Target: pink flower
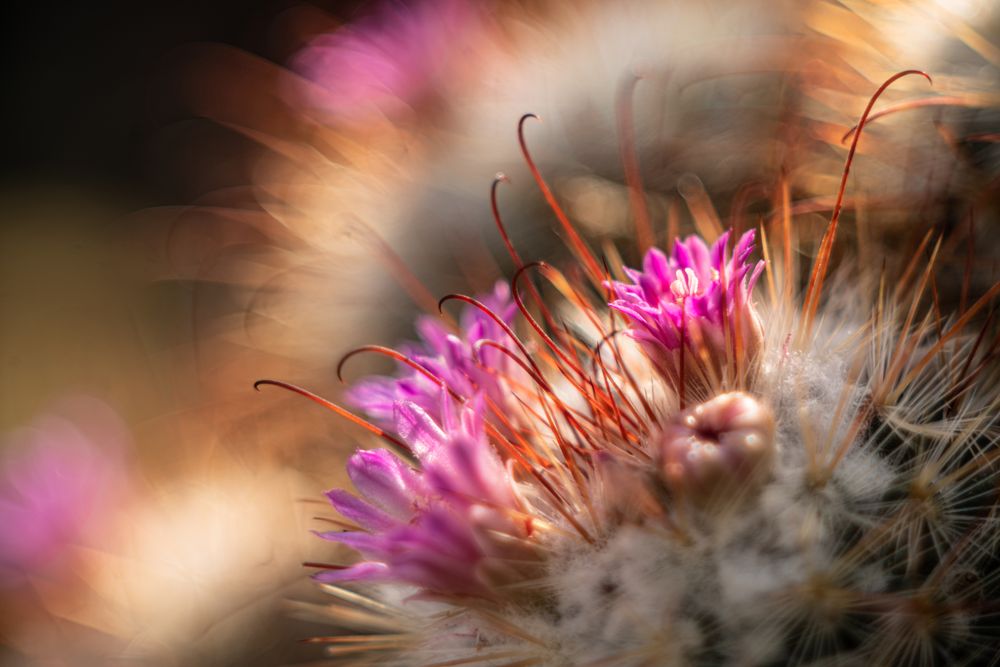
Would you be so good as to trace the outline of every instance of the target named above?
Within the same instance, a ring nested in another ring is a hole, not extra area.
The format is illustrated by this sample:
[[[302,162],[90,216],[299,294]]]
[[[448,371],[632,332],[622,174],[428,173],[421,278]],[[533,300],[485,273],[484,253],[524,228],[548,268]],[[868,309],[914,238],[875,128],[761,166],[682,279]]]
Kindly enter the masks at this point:
[[[464,48],[470,44],[480,19],[474,5],[466,0],[436,0],[432,2],[383,2],[370,14],[332,33],[318,36],[298,55],[293,67],[319,86],[324,92],[312,95],[314,105],[342,117],[357,119],[377,110],[392,117],[435,96],[436,90],[446,82],[450,70],[462,59]]]
[[[82,398],[63,402],[59,407],[39,417],[29,426],[9,434],[4,440],[0,465],[0,582],[15,583],[25,575],[45,573],[57,568],[72,546],[86,541],[88,535],[110,512],[124,484],[124,473],[121,459],[126,440],[124,426],[110,408],[96,400]]]
[[[519,504],[512,477],[484,435],[481,401],[472,401],[455,414],[443,395],[445,422],[439,423],[413,402],[399,401],[396,406],[396,432],[412,449],[421,464],[416,469],[387,450],[357,451],[348,462],[348,473],[361,498],[337,488],[326,495],[340,515],[357,524],[360,530],[321,533],[321,537],[350,546],[367,559],[346,569],[320,572],[315,578],[328,583],[347,581],[391,581],[407,583],[437,595],[490,597],[494,585],[518,578],[517,569],[505,566],[504,560],[529,561],[537,558],[525,540],[530,531],[530,523],[519,518]]]
[[[490,340],[511,346],[506,335],[493,319],[476,308],[468,307],[463,312],[458,332],[453,332],[438,319],[425,316],[418,320],[416,327],[422,341],[401,347],[401,351],[444,383],[446,388],[467,399],[478,393],[500,404],[504,401],[501,376],[510,364],[500,351],[486,347],[475,349],[478,342]],[[397,401],[403,400],[417,405],[434,418],[441,418],[440,385],[408,366],[401,365],[401,373],[395,377],[375,376],[362,381],[348,391],[348,400],[383,426],[392,428]],[[498,282],[491,293],[479,296],[478,300],[506,323],[512,322],[516,309],[506,283]]]
[[[348,473],[360,497],[338,488],[326,494],[336,510],[360,529],[322,533],[322,537],[355,548],[366,560],[345,569],[322,571],[316,578],[326,582],[370,580],[408,583],[435,595],[491,597],[495,586],[524,579],[534,573],[530,566],[539,558],[528,538],[534,528],[525,513],[511,471],[491,445],[486,431],[490,413],[506,403],[504,380],[511,364],[499,350],[478,345],[486,340],[512,345],[501,325],[483,311],[470,305],[464,309],[456,332],[431,317],[417,322],[422,341],[403,348],[408,358],[442,381],[441,385],[405,364],[399,376],[367,378],[349,392],[349,399],[406,445],[416,458],[412,465],[386,450],[357,451],[348,462]],[[501,283],[477,301],[507,324],[516,312],[507,284]]]
[[[675,380],[679,377],[680,349],[688,350],[692,373],[707,379],[718,378],[727,362],[732,358],[738,333],[743,359],[753,359],[760,345],[763,333],[760,321],[750,300],[752,289],[764,266],[763,260],[753,264],[748,261],[754,249],[755,232],[751,229],[740,238],[731,257],[727,259],[726,247],[730,232],[721,235],[710,248],[697,235],[676,241],[670,257],[655,248],[648,251],[644,259],[642,271],[624,269],[633,283],[610,282],[617,298],[609,306],[628,317],[631,333],[662,371]]]

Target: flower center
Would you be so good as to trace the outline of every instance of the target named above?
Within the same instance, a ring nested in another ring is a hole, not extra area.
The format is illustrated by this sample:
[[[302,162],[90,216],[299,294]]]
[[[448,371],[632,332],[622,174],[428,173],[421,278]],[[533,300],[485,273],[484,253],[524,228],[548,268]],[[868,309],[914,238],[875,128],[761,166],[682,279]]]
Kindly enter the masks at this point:
[[[676,271],[676,279],[670,285],[671,291],[677,299],[681,299],[690,296],[699,294],[699,282],[697,276],[691,268],[684,268],[686,269]]]

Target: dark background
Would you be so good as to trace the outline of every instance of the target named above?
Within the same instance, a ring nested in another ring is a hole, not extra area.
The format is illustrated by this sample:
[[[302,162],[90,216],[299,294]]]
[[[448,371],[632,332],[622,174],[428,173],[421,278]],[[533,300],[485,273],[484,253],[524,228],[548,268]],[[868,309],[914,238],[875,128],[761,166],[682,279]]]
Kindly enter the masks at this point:
[[[171,56],[181,46],[197,42],[219,42],[280,62],[284,55],[272,28],[283,12],[297,4],[286,0],[155,0],[139,2],[3,3],[4,102],[0,111],[4,129],[0,162],[0,186],[7,187],[40,183],[92,189],[135,207],[180,203],[170,175],[162,173],[150,159],[149,143],[165,122],[156,110],[164,104],[157,86],[169,74]],[[362,3],[355,1],[310,3],[337,18],[348,19]]]

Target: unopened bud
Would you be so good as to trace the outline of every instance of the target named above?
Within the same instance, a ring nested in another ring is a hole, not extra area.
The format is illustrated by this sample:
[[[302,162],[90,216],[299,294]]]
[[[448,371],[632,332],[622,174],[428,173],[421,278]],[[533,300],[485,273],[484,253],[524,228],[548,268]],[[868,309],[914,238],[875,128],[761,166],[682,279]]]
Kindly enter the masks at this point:
[[[661,469],[667,486],[673,493],[699,501],[712,501],[737,496],[757,488],[768,477],[773,459],[775,426],[772,411],[757,399],[739,391],[723,394],[680,413],[674,422],[663,431],[661,449]]]

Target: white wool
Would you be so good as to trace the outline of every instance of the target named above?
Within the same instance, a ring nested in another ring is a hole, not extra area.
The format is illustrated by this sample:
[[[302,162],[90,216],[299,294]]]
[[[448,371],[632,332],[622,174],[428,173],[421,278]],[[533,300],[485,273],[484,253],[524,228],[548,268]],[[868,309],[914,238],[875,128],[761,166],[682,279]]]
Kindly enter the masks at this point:
[[[602,545],[565,554],[562,559],[556,559],[550,575],[550,582],[559,606],[549,628],[553,642],[572,663],[612,656],[631,651],[640,646],[659,645],[668,633],[672,638],[669,644],[678,661],[689,651],[698,648],[703,637],[693,620],[685,617],[692,588],[691,576],[700,568],[697,559],[679,549],[669,537],[659,532],[636,526],[624,527]]]
[[[895,469],[886,461],[872,452],[867,451],[859,446],[848,453],[833,472],[832,485],[839,490],[844,498],[849,500],[857,506],[874,504],[879,501],[883,493],[893,483],[896,473]]]

